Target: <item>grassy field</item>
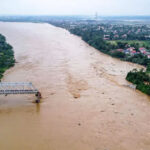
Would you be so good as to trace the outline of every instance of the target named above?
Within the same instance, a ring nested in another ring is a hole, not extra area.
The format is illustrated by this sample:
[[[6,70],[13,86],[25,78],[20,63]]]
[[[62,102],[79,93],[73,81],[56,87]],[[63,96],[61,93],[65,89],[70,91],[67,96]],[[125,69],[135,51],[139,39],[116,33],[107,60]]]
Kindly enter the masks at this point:
[[[124,42],[125,44],[125,42],[131,45],[131,44],[138,43],[140,47],[149,47],[148,51],[149,49],[150,51],[150,41],[145,41],[131,40],[130,41],[124,40],[115,40],[117,41],[114,40],[112,41],[107,41],[110,43],[114,45],[117,45],[117,42]]]

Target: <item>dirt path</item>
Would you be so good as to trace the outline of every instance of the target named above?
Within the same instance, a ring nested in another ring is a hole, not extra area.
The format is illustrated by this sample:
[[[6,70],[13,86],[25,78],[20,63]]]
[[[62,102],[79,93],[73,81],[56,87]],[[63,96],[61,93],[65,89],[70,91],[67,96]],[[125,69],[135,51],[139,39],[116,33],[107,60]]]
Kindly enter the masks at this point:
[[[6,97],[0,96],[0,149],[5,150],[150,150],[150,97],[130,88],[126,87],[127,83],[124,79],[128,71],[134,68],[140,68],[140,66],[126,62],[122,62],[105,55],[101,53],[89,46],[78,37],[71,35],[68,31],[45,24],[21,23],[0,23],[0,33],[4,34],[7,38],[9,43],[14,47],[17,63],[15,67],[7,71],[3,80],[6,81],[30,81],[41,91],[43,96],[42,103],[38,105],[32,103],[36,97],[30,95],[24,96],[10,96]]]

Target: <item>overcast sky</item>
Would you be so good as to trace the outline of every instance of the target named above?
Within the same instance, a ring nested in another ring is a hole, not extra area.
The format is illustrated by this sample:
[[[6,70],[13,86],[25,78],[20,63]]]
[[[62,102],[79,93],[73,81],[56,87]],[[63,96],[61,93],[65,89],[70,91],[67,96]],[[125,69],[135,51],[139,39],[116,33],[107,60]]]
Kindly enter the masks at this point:
[[[0,0],[0,15],[8,15],[6,14],[12,15],[16,14],[23,15],[40,15],[38,14],[45,15],[92,15],[96,13],[94,12],[98,12],[99,15],[150,15],[150,0]]]

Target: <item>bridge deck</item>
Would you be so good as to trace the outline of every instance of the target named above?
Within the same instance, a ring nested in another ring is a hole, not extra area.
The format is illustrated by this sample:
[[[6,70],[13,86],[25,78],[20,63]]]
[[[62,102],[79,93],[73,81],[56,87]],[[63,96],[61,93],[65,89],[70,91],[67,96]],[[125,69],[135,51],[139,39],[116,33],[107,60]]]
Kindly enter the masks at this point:
[[[39,91],[31,84],[33,83],[27,82],[0,82],[0,95],[6,94],[4,95],[13,94],[37,94]]]

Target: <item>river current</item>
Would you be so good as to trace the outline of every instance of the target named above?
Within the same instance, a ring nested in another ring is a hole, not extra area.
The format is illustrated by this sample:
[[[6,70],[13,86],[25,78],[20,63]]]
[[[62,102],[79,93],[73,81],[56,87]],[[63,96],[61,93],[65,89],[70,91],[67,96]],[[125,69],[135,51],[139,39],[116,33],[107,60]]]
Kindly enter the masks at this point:
[[[141,68],[141,66],[127,62],[123,62],[106,55],[91,47],[78,37],[69,33],[64,29],[58,28],[48,24],[22,23],[6,23],[0,22],[0,33],[6,36],[7,40],[14,48],[16,61],[16,65],[5,73],[3,81],[10,82],[32,82],[41,92],[43,97],[40,104],[35,104],[35,95],[20,95],[0,96],[0,150],[150,150],[150,97],[138,91],[127,87],[128,83],[125,79],[126,73],[135,68]]]

